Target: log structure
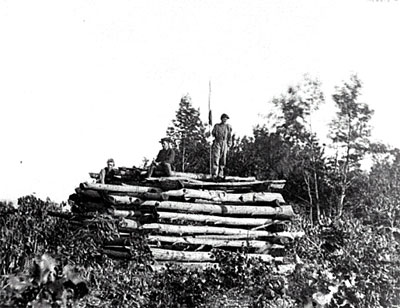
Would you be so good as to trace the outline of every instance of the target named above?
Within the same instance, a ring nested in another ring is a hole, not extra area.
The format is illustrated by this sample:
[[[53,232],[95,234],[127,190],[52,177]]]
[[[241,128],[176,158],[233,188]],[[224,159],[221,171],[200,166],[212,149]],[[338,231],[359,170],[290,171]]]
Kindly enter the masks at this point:
[[[112,239],[108,238],[104,240],[102,251],[110,257],[128,259],[132,256],[130,236],[136,233],[146,234],[148,246],[160,267],[167,262],[197,267],[217,266],[212,250],[216,248],[237,252],[245,252],[249,258],[254,257],[269,263],[273,262],[282,265],[285,261],[285,246],[303,234],[289,231],[290,221],[295,215],[291,206],[286,203],[280,192],[285,184],[284,180],[259,181],[252,177],[227,177],[221,181],[213,182],[210,175],[174,172],[171,177],[159,177],[145,178],[145,170],[137,168],[120,168],[111,184],[97,184],[98,173],[89,173],[94,182],[82,182],[69,199],[72,213],[52,214],[66,219],[78,226],[90,226],[94,229],[99,217],[105,217],[118,228],[119,233]]]

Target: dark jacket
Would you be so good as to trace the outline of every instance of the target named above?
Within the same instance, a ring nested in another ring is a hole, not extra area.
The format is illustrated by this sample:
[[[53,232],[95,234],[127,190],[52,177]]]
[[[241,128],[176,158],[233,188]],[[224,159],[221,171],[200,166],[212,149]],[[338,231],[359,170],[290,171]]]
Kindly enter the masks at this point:
[[[164,150],[165,149],[160,150],[157,156],[156,161],[157,162],[173,164],[175,159],[175,152],[172,148],[168,148],[170,149]]]

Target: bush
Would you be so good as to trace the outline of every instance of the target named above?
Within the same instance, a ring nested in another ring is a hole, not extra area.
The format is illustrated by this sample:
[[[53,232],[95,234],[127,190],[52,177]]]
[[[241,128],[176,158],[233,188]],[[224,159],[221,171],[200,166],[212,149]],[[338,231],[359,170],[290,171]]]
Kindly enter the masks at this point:
[[[309,227],[306,231],[306,236],[295,244],[292,253],[296,256],[298,261],[294,273],[288,277],[288,295],[300,305],[311,301],[328,304],[332,307],[393,307],[400,304],[400,271],[399,244],[389,230],[363,225],[359,219],[348,216],[337,220],[326,226]]]

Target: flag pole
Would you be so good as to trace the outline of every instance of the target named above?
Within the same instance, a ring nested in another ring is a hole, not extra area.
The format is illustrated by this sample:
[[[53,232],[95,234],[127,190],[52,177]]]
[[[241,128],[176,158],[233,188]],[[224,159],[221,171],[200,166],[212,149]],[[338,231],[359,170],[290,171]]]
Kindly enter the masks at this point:
[[[209,80],[209,94],[208,101],[209,117],[208,121],[209,131],[209,135],[211,139],[211,133],[212,119],[211,102],[211,80]],[[212,143],[210,143],[209,156],[209,172],[211,176],[212,174]]]

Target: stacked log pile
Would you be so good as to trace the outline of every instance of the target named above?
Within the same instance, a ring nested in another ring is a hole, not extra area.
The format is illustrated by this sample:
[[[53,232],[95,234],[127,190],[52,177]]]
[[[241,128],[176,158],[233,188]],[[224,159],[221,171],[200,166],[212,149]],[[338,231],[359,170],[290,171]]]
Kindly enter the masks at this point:
[[[118,228],[119,233],[112,239],[105,240],[103,244],[103,252],[112,257],[129,259],[131,255],[130,238],[134,232],[147,232],[148,244],[155,260],[161,267],[166,262],[176,262],[194,267],[214,265],[215,260],[211,251],[214,247],[230,251],[245,251],[249,257],[256,257],[268,262],[285,263],[285,245],[302,234],[288,231],[288,226],[294,214],[291,206],[286,203],[279,191],[285,186],[285,180],[258,181],[254,178],[227,177],[222,181],[214,181],[207,175],[175,172],[171,177],[156,177],[145,179],[143,170],[132,168],[122,168],[111,184],[81,183],[69,200],[72,206],[69,218],[72,223],[84,225],[94,221],[98,215],[106,215]],[[95,180],[99,174],[90,173]]]

